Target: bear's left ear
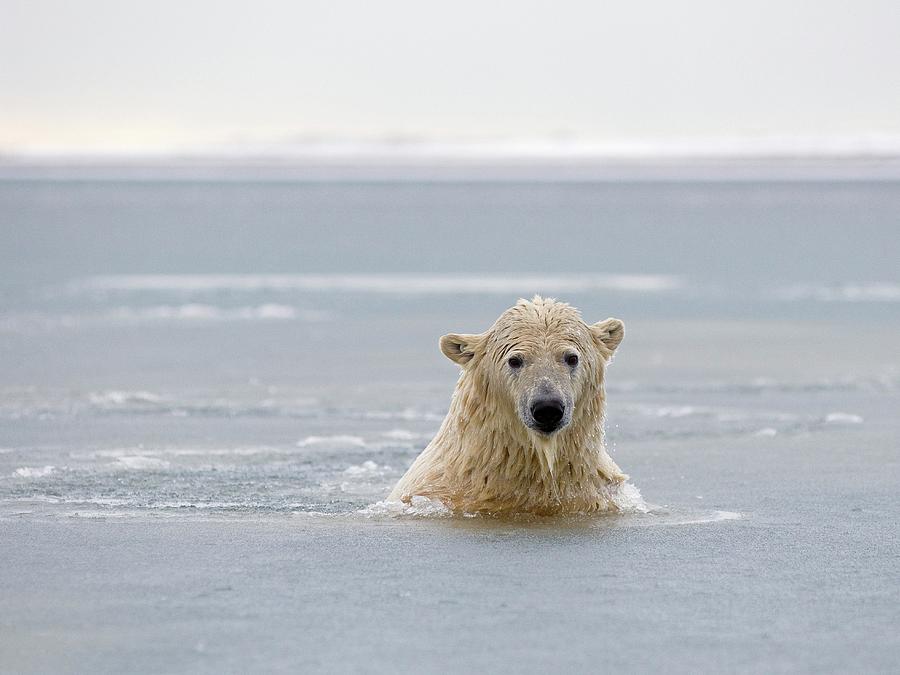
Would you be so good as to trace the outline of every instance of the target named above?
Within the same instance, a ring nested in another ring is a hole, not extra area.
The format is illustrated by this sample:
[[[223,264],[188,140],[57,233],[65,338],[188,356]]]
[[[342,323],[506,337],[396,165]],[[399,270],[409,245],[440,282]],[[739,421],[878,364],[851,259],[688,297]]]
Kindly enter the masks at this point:
[[[476,347],[479,341],[482,336],[477,334],[448,334],[441,337],[440,342],[440,347],[443,354],[456,363],[461,366],[465,366],[474,356]]]
[[[598,341],[609,351],[609,356],[619,346],[624,336],[624,326],[623,322],[615,318],[610,318],[593,324],[590,329],[595,339]]]

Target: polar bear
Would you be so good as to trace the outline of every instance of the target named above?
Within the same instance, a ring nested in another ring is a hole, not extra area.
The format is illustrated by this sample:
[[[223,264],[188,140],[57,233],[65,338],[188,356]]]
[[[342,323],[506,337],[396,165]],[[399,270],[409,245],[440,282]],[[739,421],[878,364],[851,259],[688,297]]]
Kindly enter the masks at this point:
[[[447,415],[438,432],[394,488],[388,500],[408,503],[417,495],[442,502],[453,511],[471,513],[549,515],[617,510],[616,494],[627,479],[604,448],[605,369],[624,336],[624,323],[613,317],[588,326],[578,311],[568,304],[536,296],[530,301],[522,300],[502,314],[490,329],[480,334],[448,334],[439,339],[442,352],[462,369]]]

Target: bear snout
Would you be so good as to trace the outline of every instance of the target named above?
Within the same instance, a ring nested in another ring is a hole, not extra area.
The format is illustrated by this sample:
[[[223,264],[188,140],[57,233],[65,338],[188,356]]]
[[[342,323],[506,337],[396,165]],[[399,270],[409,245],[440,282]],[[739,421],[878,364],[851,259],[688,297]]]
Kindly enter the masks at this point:
[[[565,415],[565,404],[560,398],[543,398],[535,400],[532,404],[530,408],[531,415],[535,423],[536,428],[543,433],[551,433],[560,427]]]

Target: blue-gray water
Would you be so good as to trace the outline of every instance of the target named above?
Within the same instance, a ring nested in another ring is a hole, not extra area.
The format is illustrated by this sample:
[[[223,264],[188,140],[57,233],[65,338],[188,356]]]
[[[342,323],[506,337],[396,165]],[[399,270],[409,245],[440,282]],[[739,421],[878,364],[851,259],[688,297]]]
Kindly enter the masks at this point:
[[[471,182],[28,181],[0,181],[0,670],[12,672],[435,671],[471,669],[516,672],[556,669],[644,671],[895,671],[900,653],[895,627],[900,617],[900,464],[900,182]],[[375,507],[435,431],[446,408],[457,372],[436,348],[441,333],[481,331],[518,296],[549,294],[579,305],[589,321],[616,315],[627,323],[627,338],[609,372],[609,440],[614,456],[652,507],[651,513],[590,520],[526,521],[410,516]]]

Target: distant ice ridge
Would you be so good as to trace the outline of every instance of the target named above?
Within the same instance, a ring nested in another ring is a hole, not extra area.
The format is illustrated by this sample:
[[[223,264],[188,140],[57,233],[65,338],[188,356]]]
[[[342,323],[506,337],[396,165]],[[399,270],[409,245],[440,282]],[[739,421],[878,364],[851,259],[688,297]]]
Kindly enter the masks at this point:
[[[444,415],[440,413],[423,411],[413,408],[406,408],[399,411],[366,411],[361,414],[365,419],[382,420],[388,420],[397,419],[407,421],[443,421]],[[393,437],[398,440],[397,437]]]
[[[201,321],[258,320],[293,320],[301,317],[297,309],[288,305],[270,303],[254,306],[227,308],[206,304],[191,303],[171,306],[166,305],[140,308],[120,307],[109,313],[110,318],[128,322],[186,320]],[[306,311],[301,318],[323,318],[323,313],[310,314]]]
[[[669,394],[693,394],[754,393],[777,392],[790,393],[838,391],[878,391],[882,390],[895,391],[900,387],[900,374],[891,367],[880,374],[850,377],[830,378],[791,381],[760,377],[749,380],[707,380],[668,382],[621,381],[609,383],[606,389],[610,392]],[[650,416],[671,417],[680,410],[686,414],[709,414],[713,409],[691,406],[679,406],[673,405],[664,407],[634,406],[634,410]]]
[[[353,448],[366,448],[377,450],[386,448],[413,447],[412,439],[405,436],[400,438],[389,433],[380,435],[386,436],[388,440],[368,441],[361,436],[340,434],[320,436],[316,435],[308,436],[298,441],[295,445],[299,448],[310,448],[330,450],[339,450]],[[422,438],[427,437],[423,434]]]
[[[847,424],[851,425],[858,424],[862,424],[864,420],[861,416],[855,414],[840,412],[832,412],[827,415],[824,420],[826,424],[833,424],[840,425]]]
[[[271,291],[317,292],[328,291],[410,295],[451,294],[516,294],[585,292],[598,290],[649,293],[668,292],[684,288],[684,279],[673,275],[639,274],[595,275],[590,274],[509,276],[496,275],[306,274],[238,274],[216,275],[188,274],[184,275],[119,275],[97,276],[73,283],[69,288],[74,291],[141,292],[145,291],[190,293],[230,291],[252,292]]]
[[[128,414],[133,413],[163,415],[179,417],[313,417],[316,398],[293,396],[278,398],[245,398],[211,393],[207,396],[189,396],[178,398],[141,390],[108,390],[92,392],[87,396],[92,409],[106,413]],[[54,403],[56,408],[62,410],[78,410],[78,404],[63,400]],[[48,410],[46,402],[41,409]]]
[[[396,428],[388,431],[382,432],[382,436],[394,441],[414,441],[424,439],[430,439],[434,436],[436,432],[420,433],[415,433],[405,429]]]
[[[320,486],[326,490],[331,491],[338,490],[343,493],[372,497],[379,494],[384,494],[396,480],[396,476],[391,466],[387,465],[381,465],[371,460],[367,460],[362,463],[348,466],[342,473],[340,482],[334,483],[327,481],[320,482]]]
[[[156,405],[162,403],[162,398],[158,395],[145,391],[133,391],[112,390],[103,392],[94,392],[89,395],[89,399],[92,404],[100,407],[113,406],[138,405]]]
[[[56,469],[54,466],[48,465],[41,467],[25,467],[17,468],[12,475],[19,477],[30,478],[44,477],[55,473]]]
[[[386,465],[380,466],[375,462],[371,460],[366,460],[360,465],[352,465],[344,470],[344,474],[351,476],[370,475],[378,475],[392,471],[391,467]]]
[[[297,442],[296,446],[301,448],[310,447],[366,447],[365,441],[361,436],[345,435],[336,435],[320,436],[312,435],[304,438]]]
[[[162,460],[160,464],[152,465],[145,462],[143,467],[137,466],[144,460],[154,457],[167,456],[180,458],[185,457],[233,457],[237,458],[263,455],[289,455],[294,454],[290,449],[265,446],[251,446],[249,447],[223,448],[219,447],[205,448],[199,447],[177,448],[120,448],[96,450],[81,452],[69,452],[71,458],[82,460],[91,460],[101,458],[114,458],[119,463],[110,465],[121,469],[131,463],[131,468],[164,468],[169,465],[168,461]]]
[[[153,457],[149,457],[144,455],[132,455],[130,456],[120,456],[112,466],[116,469],[135,470],[154,470],[167,469],[170,465],[170,462]]]
[[[822,284],[800,284],[780,289],[776,293],[777,298],[786,301],[799,301],[810,300],[822,302],[900,302],[900,284],[884,282],[874,283],[847,283],[830,285]]]
[[[123,306],[100,312],[88,312],[76,314],[66,313],[56,314],[40,312],[27,312],[0,316],[0,332],[16,332],[70,328],[100,324],[117,324],[132,325],[136,324],[185,322],[190,323],[246,321],[295,321],[316,322],[327,321],[332,318],[332,313],[325,311],[302,309],[287,305],[274,303],[233,307],[226,307],[200,303],[147,306],[143,307]]]

